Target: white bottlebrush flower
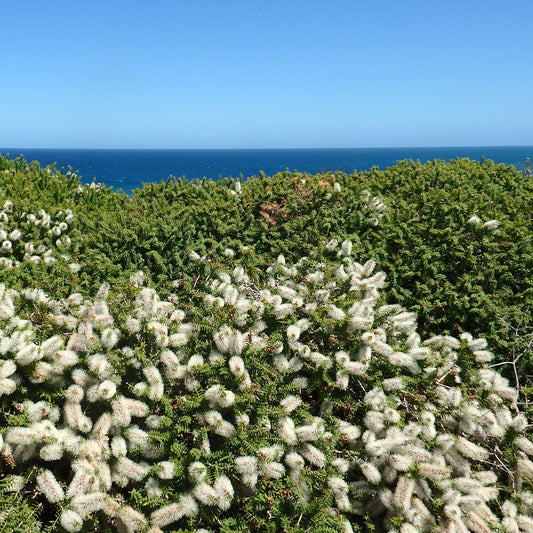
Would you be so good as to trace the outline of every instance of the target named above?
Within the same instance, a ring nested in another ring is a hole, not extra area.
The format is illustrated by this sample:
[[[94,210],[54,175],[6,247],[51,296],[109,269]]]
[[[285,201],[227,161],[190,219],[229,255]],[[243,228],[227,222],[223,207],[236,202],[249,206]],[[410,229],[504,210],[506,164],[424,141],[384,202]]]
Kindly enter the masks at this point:
[[[197,484],[204,481],[207,475],[207,467],[202,463],[197,461],[190,464],[188,468],[188,473],[190,478],[193,482]]]
[[[211,403],[211,407],[216,407],[225,408],[229,407],[234,404],[235,399],[235,395],[233,392],[226,389],[221,385],[215,385],[206,390],[205,395],[206,399]]]
[[[55,355],[55,362],[62,366],[67,367],[73,366],[77,364],[79,360],[77,354],[73,350],[67,349],[65,350],[58,350]]]
[[[193,371],[196,367],[200,367],[204,364],[204,360],[202,356],[198,354],[195,354],[190,357],[187,363],[187,367],[189,371]]]
[[[383,390],[389,392],[399,390],[405,388],[405,383],[402,377],[396,377],[394,378],[390,378],[383,380],[382,384]]]
[[[15,445],[22,445],[26,447],[31,446],[35,440],[35,436],[31,428],[25,427],[18,427],[16,426],[7,428],[5,435],[5,439],[7,443]]]
[[[334,305],[330,305],[328,309],[328,313],[329,317],[336,321],[342,321],[346,317],[346,313],[341,309]]]
[[[334,459],[331,464],[339,473],[340,474],[344,474],[348,472],[350,468],[350,462],[346,459],[341,457],[337,457],[339,458]]]
[[[273,312],[275,316],[278,320],[285,318],[294,311],[294,307],[293,307],[292,303],[284,303],[282,304],[276,305],[273,310]]]
[[[225,476],[220,476],[215,479],[214,486],[217,496],[217,506],[222,510],[227,510],[231,507],[231,502],[234,496],[234,489],[231,482],[229,478]]]
[[[213,506],[217,504],[219,498],[217,493],[214,487],[205,482],[200,482],[193,488],[192,493],[197,500],[201,503],[208,506]]]
[[[434,481],[437,481],[449,476],[450,472],[449,468],[440,465],[435,463],[425,462],[419,462],[417,465],[418,469],[418,473],[422,476]]]
[[[338,243],[337,239],[331,239],[326,245],[326,249],[329,251],[334,251]]]
[[[468,219],[467,222],[469,224],[478,224],[482,221],[481,220],[477,215],[474,215]]]
[[[290,468],[297,471],[302,469],[305,465],[305,461],[303,457],[299,454],[295,452],[290,452],[284,456],[284,460],[287,465]]]
[[[231,327],[224,325],[214,334],[213,338],[217,347],[218,351],[223,354],[228,353],[230,349],[230,339],[232,332]]]
[[[235,429],[234,425],[229,422],[224,420],[215,428],[214,427],[214,432],[219,435],[224,437],[227,438],[231,437],[234,433]]]
[[[483,227],[488,230],[491,231],[495,230],[500,226],[500,222],[497,220],[490,220],[484,223],[483,222]]]
[[[125,320],[124,325],[128,332],[133,333],[137,333],[140,331],[141,327],[141,323],[138,319],[131,317],[129,317]]]
[[[23,365],[28,365],[42,358],[43,354],[38,348],[38,346],[32,343],[29,343],[20,348],[17,353],[15,357],[16,363]]]
[[[346,240],[344,241],[343,241],[341,245],[341,249],[338,254],[340,256],[350,256],[352,251],[352,247],[353,245],[351,241]]]
[[[477,362],[481,363],[485,363],[490,362],[493,358],[493,353],[487,350],[474,350],[473,354]]]
[[[94,492],[93,493],[81,494],[74,497],[71,502],[72,509],[80,516],[83,518],[89,515],[99,511],[103,508],[106,496],[103,492]]]
[[[119,507],[118,511],[116,515],[119,520],[125,531],[132,532],[138,531],[146,525],[146,520],[145,516],[141,513],[135,510],[131,507],[126,505],[126,506]]]
[[[330,477],[328,480],[328,485],[331,490],[336,494],[343,493],[347,493],[349,489],[349,487],[347,483],[342,478],[338,477],[334,476],[336,477]]]
[[[289,417],[284,417],[286,418],[281,419],[278,426],[278,433],[284,442],[290,445],[295,445],[298,439],[295,429],[295,425],[293,420]]]
[[[114,436],[111,442],[111,452],[114,457],[127,456],[127,444],[125,438],[118,436]]]
[[[371,463],[367,462],[364,462],[359,465],[362,473],[369,483],[374,484],[379,484],[381,481],[381,475],[377,467]]]
[[[249,426],[250,424],[250,418],[248,414],[244,413],[240,413],[235,416],[235,420],[238,425]]]
[[[103,379],[110,378],[112,370],[112,366],[106,357],[102,354],[94,354],[88,357],[88,366],[91,371],[95,373],[98,378]]]
[[[157,464],[159,470],[157,474],[159,478],[164,479],[173,479],[175,472],[175,464],[170,461],[162,461]]]
[[[53,473],[49,470],[45,470],[40,474],[36,477],[37,486],[39,489],[50,503],[57,503],[65,498],[65,492]]]
[[[105,328],[101,335],[101,341],[102,345],[105,349],[109,350],[116,346],[118,342],[119,338],[119,330],[111,328]]]
[[[476,444],[461,436],[459,436],[455,444],[455,448],[464,456],[470,459],[477,460],[483,459],[487,459],[490,453],[484,448]]]
[[[152,523],[157,527],[163,527],[177,521],[184,516],[192,516],[198,512],[198,507],[194,497],[190,494],[182,494],[178,502],[162,507],[153,512],[151,516],[152,518]]]
[[[516,520],[516,523],[521,530],[521,532],[528,533],[532,532],[533,530],[533,518],[530,516],[522,515],[518,515],[515,520]]]
[[[98,385],[98,396],[103,399],[108,400],[115,395],[117,391],[117,387],[115,383],[109,380],[105,380]]]
[[[17,368],[17,366],[14,361],[10,360],[4,360],[0,361],[0,379],[9,377],[10,376],[16,372]]]
[[[117,460],[114,467],[116,472],[120,475],[135,481],[141,481],[147,474],[150,467],[146,464],[138,463],[124,456],[120,456]]]
[[[261,474],[266,477],[274,479],[278,479],[282,478],[285,472],[285,467],[281,463],[273,461],[268,461],[261,464]]]
[[[394,502],[397,507],[405,511],[410,508],[411,497],[412,497],[415,487],[415,481],[411,479],[401,475],[398,479],[394,493]]]
[[[81,531],[83,524],[83,520],[79,514],[74,511],[70,509],[67,509],[61,513],[60,520],[59,520],[61,525],[67,532],[71,533],[75,533]]]
[[[160,484],[159,480],[155,478],[151,477],[146,482],[144,486],[146,493],[148,497],[161,497],[163,494]]]
[[[533,456],[533,441],[524,436],[520,436],[515,439],[515,444],[523,451],[529,456]]]
[[[323,436],[324,432],[324,428],[323,421],[322,420],[316,421],[314,423],[296,427],[295,431],[297,435],[299,441],[315,441],[319,439]]]
[[[236,469],[242,476],[257,476],[258,471],[257,467],[258,461],[257,457],[251,456],[240,456],[235,459],[235,463]]]
[[[241,377],[247,374],[246,368],[244,362],[242,358],[238,356],[234,356],[229,359],[228,364],[229,368],[233,375],[237,377]]]
[[[324,467],[326,463],[326,457],[323,452],[311,444],[307,444],[299,450],[300,455],[304,457],[310,463],[320,468]]]
[[[39,454],[42,459],[46,461],[57,461],[63,457],[64,450],[62,444],[58,442],[54,442],[44,446],[40,448]]]
[[[400,454],[392,454],[389,458],[389,464],[396,470],[400,472],[405,472],[410,469],[413,464],[413,459],[407,456]]]

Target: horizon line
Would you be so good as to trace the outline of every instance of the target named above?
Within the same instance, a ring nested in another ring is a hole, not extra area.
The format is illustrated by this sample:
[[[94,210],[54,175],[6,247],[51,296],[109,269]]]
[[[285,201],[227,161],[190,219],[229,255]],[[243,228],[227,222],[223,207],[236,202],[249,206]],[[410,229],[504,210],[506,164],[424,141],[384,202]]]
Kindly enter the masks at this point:
[[[147,151],[151,150],[180,151],[208,151],[257,150],[377,150],[400,149],[404,150],[421,149],[452,149],[459,148],[463,149],[480,148],[533,148],[533,144],[516,145],[512,144],[494,145],[468,145],[438,145],[406,146],[355,146],[347,147],[339,146],[307,147],[225,147],[172,148],[164,147],[159,148],[125,147],[23,147],[0,147],[0,153],[12,150],[95,150],[105,151],[128,150],[134,151],[136,150]]]

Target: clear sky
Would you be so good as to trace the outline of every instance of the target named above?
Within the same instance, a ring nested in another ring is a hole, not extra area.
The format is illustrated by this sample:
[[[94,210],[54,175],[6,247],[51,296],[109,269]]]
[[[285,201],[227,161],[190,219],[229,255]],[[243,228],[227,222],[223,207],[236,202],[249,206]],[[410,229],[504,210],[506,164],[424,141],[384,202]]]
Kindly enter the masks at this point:
[[[194,148],[373,147],[507,145],[533,145],[533,0],[164,0],[11,0],[0,2],[0,148]]]

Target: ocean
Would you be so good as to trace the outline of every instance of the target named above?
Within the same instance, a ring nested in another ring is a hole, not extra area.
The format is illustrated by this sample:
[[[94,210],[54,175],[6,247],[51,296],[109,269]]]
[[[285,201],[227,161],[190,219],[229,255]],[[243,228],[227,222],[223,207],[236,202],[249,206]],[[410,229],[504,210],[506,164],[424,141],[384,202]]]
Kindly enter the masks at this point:
[[[384,169],[393,165],[400,160],[412,159],[424,162],[435,159],[450,160],[458,158],[467,158],[478,161],[483,159],[514,166],[520,170],[525,168],[526,157],[533,159],[533,146],[520,147],[473,147],[397,148],[277,149],[34,149],[8,148],[0,149],[0,154],[13,159],[22,155],[27,162],[38,161],[42,167],[55,163],[57,169],[66,172],[69,167],[78,172],[85,184],[94,180],[129,193],[144,183],[165,181],[170,175],[187,179],[206,178],[217,180],[221,177],[242,177],[246,180],[262,171],[269,176],[285,170],[313,173],[339,171],[349,173],[377,167]]]

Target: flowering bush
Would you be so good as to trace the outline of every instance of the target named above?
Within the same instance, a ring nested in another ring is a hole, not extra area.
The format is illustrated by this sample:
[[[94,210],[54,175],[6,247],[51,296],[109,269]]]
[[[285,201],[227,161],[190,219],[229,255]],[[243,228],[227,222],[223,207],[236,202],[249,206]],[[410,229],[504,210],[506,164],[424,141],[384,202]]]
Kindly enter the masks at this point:
[[[71,209],[59,210],[53,217],[42,208],[36,213],[22,213],[14,207],[14,202],[6,200],[0,213],[0,266],[9,268],[13,268],[23,261],[27,261],[38,264],[42,261],[47,265],[51,265],[59,259],[68,262],[70,258],[66,253],[70,247],[72,241],[68,235],[69,226],[74,222],[74,216]],[[71,264],[71,270],[77,271],[78,265]]]
[[[87,531],[109,527],[127,531],[159,531],[179,527],[186,531],[370,531],[372,526],[388,531],[484,531],[504,526],[508,532],[533,530],[533,443],[527,435],[527,420],[517,407],[517,391],[489,365],[492,357],[485,341],[467,334],[422,339],[417,332],[415,315],[381,301],[385,278],[372,261],[360,264],[351,257],[351,242],[329,243],[320,251],[291,265],[282,256],[262,274],[252,275],[238,265],[238,255],[227,254],[229,269],[207,262],[209,274],[197,282],[195,297],[180,298],[179,289],[165,300],[145,284],[143,273],[132,275],[129,288],[116,292],[106,284],[90,299],[76,293],[57,301],[38,289],[17,290],[0,285],[0,400],[2,404],[2,469],[12,486],[42,496],[46,519],[65,531]]]
[[[130,197],[99,186],[81,186],[78,176],[0,157],[0,227],[3,250],[0,255],[0,514],[8,531],[143,531],[218,532],[485,531],[527,532],[533,529],[533,451],[527,418],[527,389],[514,387],[531,372],[530,300],[532,259],[530,218],[531,184],[511,168],[468,162],[401,163],[390,169],[347,176],[341,173],[313,176],[288,172],[247,181],[171,181],[147,185]],[[375,272],[375,262],[358,263],[356,259],[370,257],[387,273]]]

